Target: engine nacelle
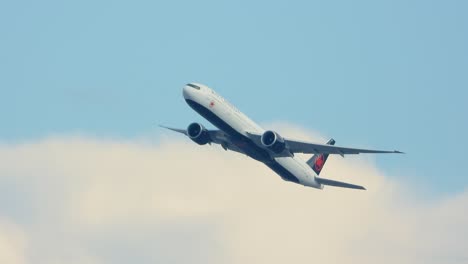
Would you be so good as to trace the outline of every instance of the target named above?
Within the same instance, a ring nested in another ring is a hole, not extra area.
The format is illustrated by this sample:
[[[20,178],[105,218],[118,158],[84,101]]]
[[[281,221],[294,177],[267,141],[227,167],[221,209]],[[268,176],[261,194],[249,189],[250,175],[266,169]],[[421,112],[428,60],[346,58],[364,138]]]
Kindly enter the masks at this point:
[[[283,152],[286,147],[286,145],[284,139],[277,133],[273,131],[266,131],[261,137],[261,143],[266,147],[276,153],[280,153]]]
[[[188,137],[193,141],[200,145],[204,145],[210,142],[211,140],[208,132],[206,128],[202,125],[198,123],[193,123],[188,126],[187,131]]]

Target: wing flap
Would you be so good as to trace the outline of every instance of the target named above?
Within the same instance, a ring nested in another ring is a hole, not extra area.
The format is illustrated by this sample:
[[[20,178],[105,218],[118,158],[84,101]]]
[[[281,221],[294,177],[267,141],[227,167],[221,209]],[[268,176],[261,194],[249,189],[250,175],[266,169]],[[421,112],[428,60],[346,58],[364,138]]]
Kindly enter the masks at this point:
[[[357,185],[352,184],[338,181],[327,179],[316,177],[315,180],[319,183],[323,185],[338,187],[345,188],[355,189],[366,190],[363,186]]]

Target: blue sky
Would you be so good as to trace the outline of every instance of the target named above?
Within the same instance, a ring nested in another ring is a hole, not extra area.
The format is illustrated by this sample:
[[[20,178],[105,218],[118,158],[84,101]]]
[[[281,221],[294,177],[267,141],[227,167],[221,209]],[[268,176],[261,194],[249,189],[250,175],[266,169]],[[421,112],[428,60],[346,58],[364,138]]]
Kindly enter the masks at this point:
[[[398,149],[408,152],[406,156],[380,156],[376,158],[378,165],[391,176],[414,182],[436,194],[458,192],[465,189],[468,184],[466,169],[463,165],[468,145],[467,103],[468,71],[468,22],[466,1],[399,1],[169,1],[5,1],[0,4],[0,141],[4,143],[22,143],[58,135],[82,134],[100,138],[119,138],[128,139],[150,135],[156,137],[162,132],[155,125],[161,123],[184,127],[193,121],[203,121],[182,101],[181,88],[185,83],[195,81],[209,85],[258,122],[286,121],[335,138],[342,145]]]

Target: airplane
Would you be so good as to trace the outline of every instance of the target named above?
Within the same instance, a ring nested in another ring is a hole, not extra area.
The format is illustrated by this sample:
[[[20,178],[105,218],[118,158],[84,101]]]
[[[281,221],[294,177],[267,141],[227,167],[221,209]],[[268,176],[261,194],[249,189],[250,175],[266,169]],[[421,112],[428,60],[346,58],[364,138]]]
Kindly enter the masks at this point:
[[[321,171],[330,154],[336,154],[342,156],[350,154],[369,153],[404,153],[396,150],[392,151],[361,149],[334,146],[336,140],[330,139],[325,145],[286,138],[274,131],[264,129],[250,119],[229,102],[207,86],[202,84],[194,83],[188,83],[183,89],[183,96],[188,105],[217,128],[219,130],[209,130],[199,123],[192,123],[185,129],[174,128],[161,125],[159,126],[185,135],[199,145],[218,144],[224,149],[244,154],[263,163],[280,176],[283,180],[319,189],[330,186],[354,189],[367,190],[362,186],[319,177]],[[294,155],[295,153],[314,154],[310,159],[306,161]]]

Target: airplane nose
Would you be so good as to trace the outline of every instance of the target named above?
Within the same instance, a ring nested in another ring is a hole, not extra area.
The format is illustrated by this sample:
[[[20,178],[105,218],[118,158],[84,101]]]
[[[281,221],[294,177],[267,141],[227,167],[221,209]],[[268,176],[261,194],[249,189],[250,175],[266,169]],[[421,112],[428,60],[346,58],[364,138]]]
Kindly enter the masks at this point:
[[[197,94],[197,92],[201,90],[201,88],[199,85],[192,83],[187,83],[183,90],[183,95],[185,99],[189,99],[193,97]]]
[[[192,87],[191,89],[191,87],[185,86],[183,89],[183,96],[186,100],[187,99],[190,97]]]

